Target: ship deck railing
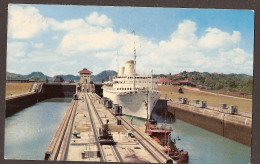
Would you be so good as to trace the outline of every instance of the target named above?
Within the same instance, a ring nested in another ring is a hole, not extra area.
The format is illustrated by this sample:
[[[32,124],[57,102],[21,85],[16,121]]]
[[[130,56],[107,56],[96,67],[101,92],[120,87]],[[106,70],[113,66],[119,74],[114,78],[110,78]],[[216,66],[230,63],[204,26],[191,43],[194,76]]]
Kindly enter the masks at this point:
[[[147,93],[148,91],[151,92],[156,93],[160,91],[156,90],[152,90],[149,88],[137,88],[134,90],[116,90],[116,88],[114,88],[111,86],[104,85],[103,88],[107,88],[108,89],[112,92],[114,92],[120,95],[130,94],[134,93],[141,92]]]
[[[156,126],[158,127],[150,127],[151,130],[163,130],[166,131],[164,130],[168,131],[172,131],[172,127],[166,127],[162,126],[160,127]]]

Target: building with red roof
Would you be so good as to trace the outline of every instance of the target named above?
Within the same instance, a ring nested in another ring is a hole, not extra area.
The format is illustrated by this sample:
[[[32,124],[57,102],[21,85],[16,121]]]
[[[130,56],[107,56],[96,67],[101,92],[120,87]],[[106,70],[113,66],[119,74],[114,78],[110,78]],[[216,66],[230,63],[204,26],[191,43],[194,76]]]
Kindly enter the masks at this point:
[[[81,74],[80,75],[80,83],[83,84],[90,84],[90,80],[91,82],[90,77],[92,73],[92,72],[86,68],[85,68],[77,73]]]
[[[205,89],[205,86],[203,85],[197,85],[197,88],[201,89]]]
[[[180,83],[176,81],[172,81],[172,83],[170,84],[177,86],[175,85],[180,85]]]
[[[194,87],[197,85],[191,81],[187,80],[182,80],[184,81],[179,81],[180,85],[184,85]]]
[[[219,91],[224,92],[229,92],[229,90],[224,88],[220,89],[219,90]]]
[[[172,82],[173,81],[167,78],[163,77],[164,78],[160,78],[160,83],[163,85],[171,85]]]
[[[197,88],[202,89],[211,90],[211,87],[210,87],[203,85],[197,85]]]
[[[238,95],[248,95],[248,92],[240,91],[234,91],[230,93],[232,93]]]
[[[179,74],[175,74],[174,77],[179,77],[177,78],[183,77],[183,76]]]
[[[93,73],[86,68],[84,68],[84,69],[78,72],[78,73],[83,74],[91,74]]]

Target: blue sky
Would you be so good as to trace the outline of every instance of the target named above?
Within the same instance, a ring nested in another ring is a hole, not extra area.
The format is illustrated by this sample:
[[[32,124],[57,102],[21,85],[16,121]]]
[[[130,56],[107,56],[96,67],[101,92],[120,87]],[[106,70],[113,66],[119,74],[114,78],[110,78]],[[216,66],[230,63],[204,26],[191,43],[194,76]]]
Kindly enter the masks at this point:
[[[149,74],[152,68],[154,73],[170,73],[174,74],[184,70],[189,71],[228,73],[240,73],[253,74],[253,55],[254,33],[254,12],[250,10],[193,9],[163,8],[127,7],[112,7],[56,5],[20,5],[10,4],[8,10],[8,30],[7,63],[7,71],[15,73],[28,74],[34,71],[40,71],[47,75],[68,74],[72,74],[76,75],[78,71],[85,67],[97,74],[106,69],[117,70],[117,66],[123,66],[125,60],[133,59],[133,36],[130,31],[135,30],[136,36],[137,62],[137,72],[141,74]]]

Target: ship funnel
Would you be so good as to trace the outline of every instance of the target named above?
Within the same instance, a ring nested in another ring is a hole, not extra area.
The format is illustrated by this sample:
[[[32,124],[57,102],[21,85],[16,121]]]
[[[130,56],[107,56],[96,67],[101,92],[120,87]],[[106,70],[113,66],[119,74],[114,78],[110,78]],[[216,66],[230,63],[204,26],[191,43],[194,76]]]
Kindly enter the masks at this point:
[[[125,68],[124,66],[120,67],[119,66],[118,75],[119,76],[124,76]]]
[[[124,74],[126,76],[133,76],[134,74],[134,61],[133,60],[130,60],[126,61],[125,65],[125,69]]]

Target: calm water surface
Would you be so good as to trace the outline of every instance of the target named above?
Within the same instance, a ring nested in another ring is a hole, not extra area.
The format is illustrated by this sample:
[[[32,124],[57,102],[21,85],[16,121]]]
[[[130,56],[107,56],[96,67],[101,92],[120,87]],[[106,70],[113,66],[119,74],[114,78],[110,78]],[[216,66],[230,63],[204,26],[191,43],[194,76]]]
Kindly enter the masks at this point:
[[[21,111],[10,117],[6,118],[5,123],[5,158],[12,159],[42,160],[44,158],[44,154],[47,149],[58,126],[65,113],[71,98],[57,98],[53,99],[50,99],[36,104]],[[190,162],[192,164],[248,164],[250,161],[251,148],[213,133],[187,123],[177,119],[174,123],[167,124],[173,127],[172,139],[179,137],[181,140],[176,141],[179,148],[189,152]],[[134,118],[134,123],[139,126],[144,126],[144,121],[146,120]],[[165,119],[153,114],[153,118],[161,122]]]
[[[26,108],[10,117],[5,119],[5,144],[4,153],[5,159],[16,159],[39,160],[44,160],[44,154],[48,147],[65,113],[68,106],[71,101],[71,98],[53,98],[38,103],[30,107]]]
[[[172,126],[173,130],[172,135],[172,139],[176,139],[179,135],[180,140],[176,140],[176,146],[181,149],[188,151],[189,155],[189,163],[192,164],[246,164],[250,163],[251,151],[251,147],[249,147],[211,132],[187,123],[183,121],[177,119],[174,123],[168,123],[169,126]],[[144,121],[146,120],[134,118],[134,123],[138,126],[144,126]],[[153,118],[162,123],[164,119],[157,115],[153,114]]]

